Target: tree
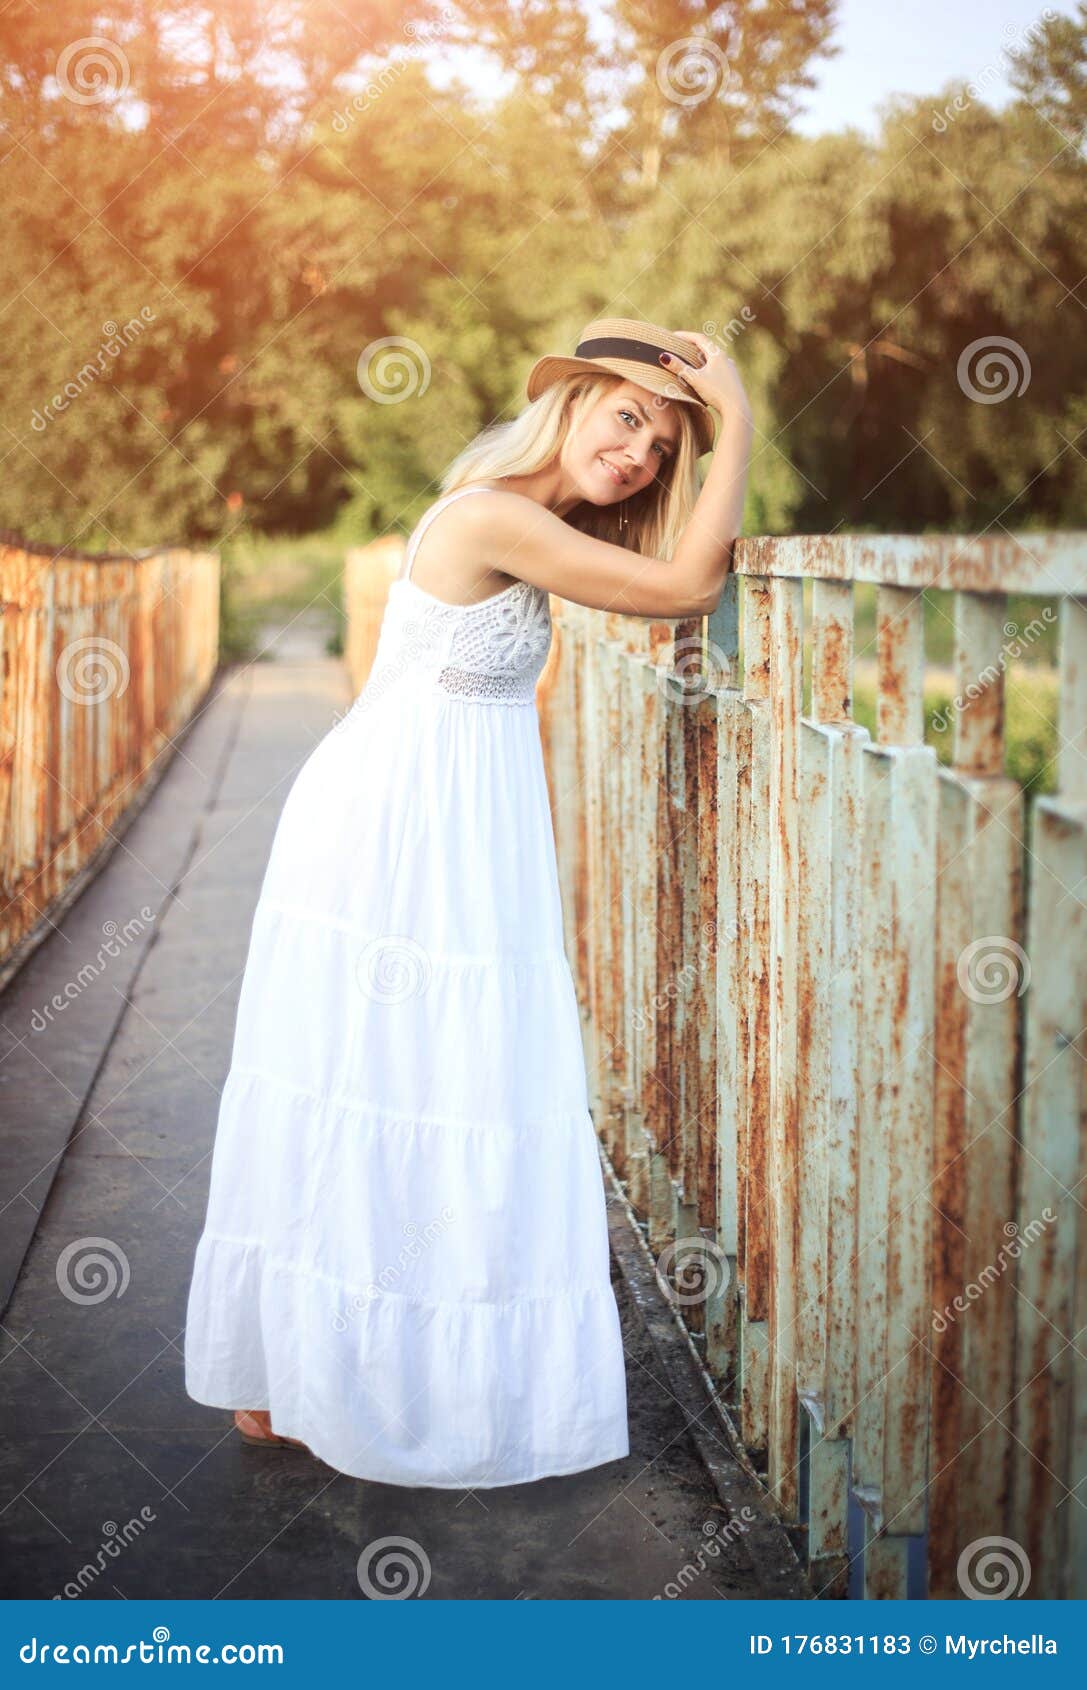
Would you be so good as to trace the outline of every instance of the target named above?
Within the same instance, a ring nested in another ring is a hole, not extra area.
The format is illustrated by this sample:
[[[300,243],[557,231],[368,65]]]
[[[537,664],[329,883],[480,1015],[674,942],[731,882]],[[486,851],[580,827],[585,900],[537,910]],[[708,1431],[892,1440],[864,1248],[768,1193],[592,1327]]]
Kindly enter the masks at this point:
[[[1080,0],[1077,18],[1047,14],[1030,28],[1026,47],[1009,53],[1012,64],[1010,82],[1041,115],[1077,146],[1082,146],[1087,137],[1087,6]]]

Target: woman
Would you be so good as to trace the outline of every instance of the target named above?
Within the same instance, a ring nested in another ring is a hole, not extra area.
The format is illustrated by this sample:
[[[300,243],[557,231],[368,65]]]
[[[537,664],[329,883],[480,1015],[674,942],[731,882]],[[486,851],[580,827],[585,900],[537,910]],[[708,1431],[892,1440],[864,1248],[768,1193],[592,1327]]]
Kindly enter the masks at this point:
[[[397,1484],[470,1489],[510,1484],[588,1468],[629,1454],[622,1342],[609,1268],[604,1191],[587,1093],[578,1009],[566,949],[534,687],[551,641],[548,594],[641,617],[685,618],[714,608],[740,521],[752,423],[736,369],[705,336],[606,318],[588,325],[572,358],[544,357],[531,370],[523,413],[485,431],[454,461],[393,582],[367,686],[298,772],[281,815],[256,910],[214,1149],[206,1226],[197,1246],[185,1337],[186,1391],[198,1402],[231,1409],[247,1443],[302,1446],[348,1475]],[[700,492],[695,462],[713,443],[712,411],[720,417],[717,443]]]

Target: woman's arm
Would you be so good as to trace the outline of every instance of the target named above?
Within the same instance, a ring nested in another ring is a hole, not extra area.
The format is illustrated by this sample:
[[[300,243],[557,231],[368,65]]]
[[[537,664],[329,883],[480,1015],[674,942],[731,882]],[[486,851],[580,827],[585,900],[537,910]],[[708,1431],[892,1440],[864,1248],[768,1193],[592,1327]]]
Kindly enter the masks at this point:
[[[736,366],[709,338],[691,331],[678,330],[701,347],[708,363],[693,372],[673,359],[667,367],[684,369],[683,379],[705,398],[720,415],[719,431],[709,467],[690,518],[675,549],[673,564],[679,566],[707,612],[715,608],[731,565],[731,549],[741,527],[753,424],[750,406]]]
[[[529,582],[570,601],[593,608],[646,617],[675,618],[708,614],[716,605],[731,564],[731,548],[741,523],[752,428],[749,404],[735,366],[707,336],[680,330],[703,350],[707,362],[696,369],[683,365],[683,378],[720,414],[720,424],[711,462],[690,517],[671,560],[648,557],[581,532],[538,503],[517,493],[496,490],[488,500],[463,499],[446,514],[463,524],[465,540],[479,548],[475,554],[492,568]]]

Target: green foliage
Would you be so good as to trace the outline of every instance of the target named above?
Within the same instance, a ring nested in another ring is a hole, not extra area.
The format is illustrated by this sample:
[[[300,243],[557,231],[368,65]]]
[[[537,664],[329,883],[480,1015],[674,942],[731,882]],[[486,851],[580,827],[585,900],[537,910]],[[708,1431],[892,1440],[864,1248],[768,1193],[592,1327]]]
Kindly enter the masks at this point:
[[[1055,791],[1057,786],[1057,721],[1058,685],[1055,671],[1030,671],[1014,669],[1009,676],[1006,694],[1006,773],[1021,784],[1031,796]]]
[[[1031,796],[1056,790],[1056,755],[1058,746],[1056,726],[1057,680],[1052,671],[1032,675],[1013,671],[1007,678],[1005,704],[1005,775],[1019,783]],[[951,691],[935,682],[925,690],[925,743],[934,747],[941,765],[952,766],[954,726]],[[854,698],[854,720],[876,738],[876,690],[871,681],[857,683]]]
[[[1003,652],[1005,696],[1005,773],[1032,794],[1056,791],[1058,680],[1057,620],[1052,602],[1032,595],[1009,595],[1006,607],[1007,640]],[[923,592],[925,650],[924,737],[945,767],[953,764],[956,680],[953,594],[941,591]],[[853,720],[877,740],[876,587],[860,582],[853,589],[854,666]],[[804,584],[803,710],[811,714],[811,581]]]
[[[255,534],[243,527],[234,532],[220,549],[222,589],[221,597],[222,655],[227,662],[259,657],[265,646],[264,630],[295,629],[305,623],[319,625],[327,631],[328,650],[342,651],[344,628],[343,587],[344,545],[333,532],[299,537],[277,537]]]
[[[1087,253],[1083,152],[1066,144],[1082,109],[1083,22],[1037,29],[1019,59],[1023,99],[998,115],[959,87],[890,105],[878,141],[850,132],[807,141],[788,129],[818,57],[833,49],[831,1],[710,9],[695,67],[725,66],[703,100],[661,99],[660,51],[689,30],[689,9],[613,2],[601,37],[576,0],[549,9],[373,2],[364,39],[342,7],[313,0],[117,0],[100,8],[86,0],[14,1],[0,12],[8,219],[0,273],[6,307],[7,437],[0,524],[37,540],[108,547],[316,533],[340,544],[411,526],[451,457],[487,422],[522,403],[524,374],[539,351],[571,345],[583,321],[604,311],[707,329],[736,357],[754,400],[758,427],[745,521],[748,531],[978,531],[1083,525],[1087,517],[1087,337],[1081,333]],[[1028,386],[994,404],[971,394],[959,363],[973,342],[1010,341]],[[445,44],[478,43],[508,76],[506,91],[489,102],[432,74]],[[112,97],[80,102],[62,56],[90,36],[107,37],[119,56]]]

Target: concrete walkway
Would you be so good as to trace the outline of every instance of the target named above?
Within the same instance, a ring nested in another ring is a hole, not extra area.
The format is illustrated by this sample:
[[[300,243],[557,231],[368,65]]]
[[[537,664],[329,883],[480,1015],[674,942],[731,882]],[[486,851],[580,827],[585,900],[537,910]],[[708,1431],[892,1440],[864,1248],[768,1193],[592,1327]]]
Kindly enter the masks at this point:
[[[205,1208],[210,1155],[250,924],[277,817],[296,769],[350,698],[342,665],[325,657],[319,630],[301,637],[296,627],[269,660],[227,673],[181,744],[161,783],[101,873],[0,999],[0,1143],[7,1303],[0,1340],[0,1527],[7,1598],[81,1594],[94,1598],[363,1598],[356,1564],[375,1539],[410,1538],[429,1564],[428,1598],[720,1598],[805,1595],[787,1540],[760,1509],[758,1492],[717,1436],[729,1486],[711,1481],[687,1430],[690,1413],[665,1377],[641,1313],[615,1268],[629,1369],[631,1456],[579,1475],[480,1493],[412,1489],[355,1481],[300,1452],[251,1450],[232,1431],[232,1414],[193,1403],[184,1393],[182,1342],[189,1274]],[[742,1501],[758,1512],[755,1525],[735,1518]]]

